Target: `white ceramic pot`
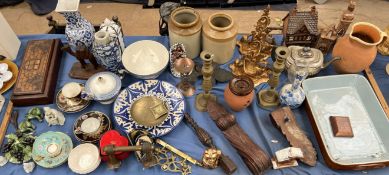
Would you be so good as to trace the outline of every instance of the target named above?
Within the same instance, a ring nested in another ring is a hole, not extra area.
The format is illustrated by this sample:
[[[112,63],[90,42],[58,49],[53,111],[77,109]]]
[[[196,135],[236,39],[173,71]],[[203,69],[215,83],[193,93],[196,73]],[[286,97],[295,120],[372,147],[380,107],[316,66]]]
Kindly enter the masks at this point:
[[[172,12],[168,23],[169,29],[169,33],[170,47],[177,43],[182,43],[185,47],[187,52],[187,56],[192,59],[198,57],[200,53],[201,49],[201,32],[202,22],[200,16],[193,8],[187,7],[179,7]]]
[[[236,43],[236,38],[238,27],[235,23],[230,15],[222,13],[216,13],[211,15],[206,22],[205,21],[202,29],[203,33],[202,38],[203,49],[214,54],[214,62],[219,64],[223,64],[231,60],[232,56],[233,56]]]

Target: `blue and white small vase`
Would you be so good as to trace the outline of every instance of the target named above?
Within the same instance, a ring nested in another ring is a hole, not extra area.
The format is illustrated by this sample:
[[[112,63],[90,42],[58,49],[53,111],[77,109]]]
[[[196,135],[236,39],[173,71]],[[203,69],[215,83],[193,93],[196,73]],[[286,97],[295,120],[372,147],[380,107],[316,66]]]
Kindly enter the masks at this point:
[[[97,61],[99,65],[103,66],[107,70],[117,74],[123,69],[122,62],[122,54],[124,50],[123,34],[120,25],[115,22],[108,19],[105,19],[101,25],[99,31],[95,33],[95,39],[93,45],[93,50],[92,52]]]
[[[282,105],[288,106],[292,109],[294,109],[298,108],[302,104],[305,99],[305,94],[301,86],[302,82],[305,80],[308,75],[308,68],[307,63],[303,63],[302,65],[298,63],[295,65],[295,72],[292,73],[288,72],[289,76],[292,76],[293,82],[285,85],[282,88],[279,94],[280,94],[280,100]]]
[[[68,12],[64,11],[62,12],[58,12],[60,13],[64,16],[67,22],[67,24],[65,30],[65,35],[68,42],[68,43],[73,51],[76,51],[78,47],[79,48],[85,47],[89,50],[91,50],[94,39],[94,33],[95,31],[93,26],[91,23],[81,16],[80,12],[76,11],[70,11]]]

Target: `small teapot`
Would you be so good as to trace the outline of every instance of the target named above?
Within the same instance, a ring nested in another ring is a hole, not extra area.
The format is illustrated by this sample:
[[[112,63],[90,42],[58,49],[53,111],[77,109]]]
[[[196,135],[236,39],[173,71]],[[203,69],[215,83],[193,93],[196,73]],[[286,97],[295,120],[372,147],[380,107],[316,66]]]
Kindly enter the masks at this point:
[[[95,74],[89,78],[85,84],[85,88],[84,89],[81,93],[81,98],[87,100],[94,100],[98,101],[103,104],[111,104],[115,99],[119,93],[119,92],[121,88],[121,80],[119,76],[111,72],[100,72],[96,74]]]
[[[293,70],[289,70],[293,68],[292,64],[295,64],[295,60],[299,60],[303,59],[308,62],[308,76],[312,76],[318,73],[320,70],[325,68],[333,62],[342,59],[339,57],[335,57],[326,63],[323,64],[324,60],[323,53],[319,50],[314,48],[297,46],[289,46],[288,48],[290,51],[290,56],[286,59],[285,66],[288,71],[288,73],[291,72],[293,73]]]

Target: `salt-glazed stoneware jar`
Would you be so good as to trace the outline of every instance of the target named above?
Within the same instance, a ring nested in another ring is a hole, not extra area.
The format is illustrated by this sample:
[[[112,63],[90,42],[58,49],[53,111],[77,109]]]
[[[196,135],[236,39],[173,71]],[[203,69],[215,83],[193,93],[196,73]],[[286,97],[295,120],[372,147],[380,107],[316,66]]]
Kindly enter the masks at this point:
[[[96,74],[95,74],[89,78],[85,84],[85,87],[81,94],[81,98],[88,100],[94,100],[98,101],[103,104],[111,104],[116,98],[121,88],[121,79],[116,74],[109,72],[101,72]]]
[[[336,72],[341,73],[357,73],[369,67],[373,62],[376,56],[377,52],[377,45],[384,41],[387,36],[385,32],[383,32],[376,26],[372,24],[365,22],[358,22],[353,25],[351,33],[347,36],[342,37],[338,39],[333,49],[332,56],[337,57],[341,57],[341,60],[334,62]]]
[[[249,77],[245,76],[240,76],[233,78],[229,83],[225,89],[224,93],[224,97],[226,102],[231,108],[232,110],[237,111],[241,111],[246,108],[252,103],[254,95],[254,84],[252,80]]]
[[[238,29],[238,26],[230,15],[223,13],[216,13],[211,15],[205,23],[204,21],[202,32],[203,30],[202,39],[203,49],[210,52],[214,54],[214,62],[219,64],[223,64],[227,62],[232,58],[234,51],[236,43],[236,37]]]
[[[187,7],[179,7],[172,12],[168,23],[169,29],[169,33],[170,47],[177,43],[182,43],[186,49],[187,53],[187,57],[192,58],[192,59],[198,57],[201,50],[201,32],[202,22],[199,14],[193,8]]]

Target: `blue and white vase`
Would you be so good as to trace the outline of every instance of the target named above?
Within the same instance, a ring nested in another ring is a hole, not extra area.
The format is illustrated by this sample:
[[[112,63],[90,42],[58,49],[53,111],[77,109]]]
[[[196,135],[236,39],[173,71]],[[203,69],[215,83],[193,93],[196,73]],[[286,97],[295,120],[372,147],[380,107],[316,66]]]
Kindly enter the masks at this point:
[[[115,22],[108,19],[105,19],[101,25],[99,31],[95,33],[95,39],[93,45],[93,50],[92,52],[97,62],[107,70],[114,73],[119,73],[119,71],[123,69],[122,62],[122,54],[124,50],[123,34],[120,25]]]
[[[63,15],[66,19],[67,23],[65,30],[65,35],[69,45],[74,52],[79,48],[85,47],[89,50],[91,50],[94,39],[94,33],[95,31],[93,26],[91,23],[81,16],[80,12],[76,11],[60,11],[62,12],[58,12]]]
[[[291,74],[293,81],[292,83],[287,84],[283,86],[279,94],[280,94],[280,98],[281,104],[285,106],[289,106],[291,109],[295,109],[299,107],[303,102],[305,99],[305,94],[301,86],[302,83],[308,75],[308,67],[305,62],[304,65],[299,65],[298,62],[296,67],[295,65],[295,72],[293,72],[293,74],[289,72],[288,74]]]

